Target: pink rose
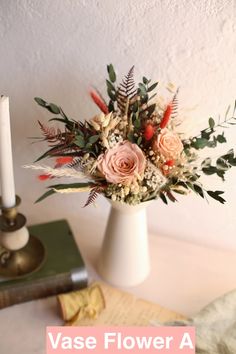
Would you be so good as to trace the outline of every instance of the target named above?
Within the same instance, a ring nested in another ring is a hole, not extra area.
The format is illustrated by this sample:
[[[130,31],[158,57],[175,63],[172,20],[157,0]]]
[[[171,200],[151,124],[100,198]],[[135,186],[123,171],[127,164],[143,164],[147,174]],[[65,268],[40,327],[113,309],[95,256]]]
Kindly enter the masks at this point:
[[[145,156],[142,151],[137,145],[132,143],[128,141],[123,142],[118,144],[113,148],[108,150],[103,154],[99,156],[98,161],[98,167],[108,182],[116,184],[129,184],[136,180],[138,176],[141,176],[144,172],[146,164],[146,160]]]
[[[178,158],[183,150],[183,145],[178,135],[177,135],[166,128],[161,130],[157,137],[157,140],[154,141],[153,146],[153,150],[158,153],[159,153],[164,156],[167,160],[171,159],[175,159]]]

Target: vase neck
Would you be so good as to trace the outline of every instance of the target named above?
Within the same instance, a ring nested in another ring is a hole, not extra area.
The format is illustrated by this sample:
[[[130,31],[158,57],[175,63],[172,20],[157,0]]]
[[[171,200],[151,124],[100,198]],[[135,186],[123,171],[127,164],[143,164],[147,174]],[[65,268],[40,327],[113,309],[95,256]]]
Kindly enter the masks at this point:
[[[150,205],[151,202],[146,202],[140,203],[136,205],[131,205],[124,203],[115,201],[111,201],[113,200],[107,198],[112,208],[113,209],[118,211],[122,213],[126,213],[129,214],[139,212],[143,210],[146,210],[147,206]]]

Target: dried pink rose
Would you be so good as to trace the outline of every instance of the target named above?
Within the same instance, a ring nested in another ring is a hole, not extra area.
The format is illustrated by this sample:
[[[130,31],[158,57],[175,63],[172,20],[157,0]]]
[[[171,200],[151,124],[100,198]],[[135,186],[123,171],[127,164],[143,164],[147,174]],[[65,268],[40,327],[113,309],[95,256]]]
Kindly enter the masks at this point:
[[[141,149],[137,145],[132,143],[128,141],[123,142],[118,144],[113,148],[108,150],[103,154],[99,156],[98,161],[98,167],[100,171],[105,177],[108,182],[112,183],[117,184],[121,183],[126,185],[131,183],[144,173],[145,168],[146,164],[146,159],[144,154]]]
[[[167,160],[173,159],[177,159],[179,157],[183,150],[183,145],[178,135],[177,135],[166,128],[161,130],[153,144],[153,150],[157,153],[159,153],[164,156]]]

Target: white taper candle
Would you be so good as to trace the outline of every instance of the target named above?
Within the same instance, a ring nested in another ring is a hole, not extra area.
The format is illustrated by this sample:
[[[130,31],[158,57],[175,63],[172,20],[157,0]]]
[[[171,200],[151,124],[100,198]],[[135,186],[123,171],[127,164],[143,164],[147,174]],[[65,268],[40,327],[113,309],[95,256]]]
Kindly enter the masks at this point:
[[[2,201],[3,207],[8,208],[13,207],[16,201],[15,198],[15,187],[14,182],[13,163],[12,154],[11,135],[10,124],[9,101],[9,97],[1,96],[0,99],[0,179],[1,187]]]

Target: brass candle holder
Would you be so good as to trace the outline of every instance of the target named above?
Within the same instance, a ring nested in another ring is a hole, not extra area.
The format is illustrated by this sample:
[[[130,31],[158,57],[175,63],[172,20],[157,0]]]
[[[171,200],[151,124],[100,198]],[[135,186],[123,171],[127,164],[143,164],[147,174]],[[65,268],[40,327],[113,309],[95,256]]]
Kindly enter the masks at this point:
[[[0,277],[9,278],[9,279],[27,276],[36,271],[41,267],[45,259],[45,249],[41,241],[34,236],[30,235],[26,226],[26,217],[22,214],[18,213],[17,209],[21,202],[20,198],[16,195],[16,205],[10,208],[4,208],[0,197],[0,208],[1,208],[0,225]]]

